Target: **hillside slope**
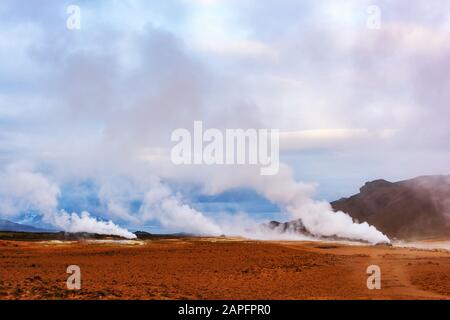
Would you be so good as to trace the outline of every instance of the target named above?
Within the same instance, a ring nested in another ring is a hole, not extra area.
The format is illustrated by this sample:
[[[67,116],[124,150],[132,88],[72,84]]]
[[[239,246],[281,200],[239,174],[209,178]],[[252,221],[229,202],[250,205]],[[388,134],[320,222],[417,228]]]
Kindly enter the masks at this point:
[[[43,232],[47,230],[40,229],[32,226],[15,223],[7,220],[0,219],[0,231],[22,232]]]
[[[450,236],[450,176],[425,176],[394,183],[383,180],[378,180],[367,183],[360,189],[360,193],[350,197],[341,199],[332,203],[334,210],[340,210],[346,212],[356,220],[360,222],[366,221],[391,238],[408,239],[419,239]]]

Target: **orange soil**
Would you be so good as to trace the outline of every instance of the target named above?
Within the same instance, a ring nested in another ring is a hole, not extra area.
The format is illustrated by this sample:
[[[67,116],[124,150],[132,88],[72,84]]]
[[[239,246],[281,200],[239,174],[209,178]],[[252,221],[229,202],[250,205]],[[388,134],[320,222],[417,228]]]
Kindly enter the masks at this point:
[[[425,250],[372,246],[349,246],[323,243],[250,241],[234,239],[196,239],[146,241],[141,245],[105,244],[80,242],[59,244],[6,241],[0,241],[0,299],[450,299],[450,252],[442,250]],[[82,289],[78,291],[66,290],[66,267],[73,264],[80,266],[82,275]],[[381,290],[368,290],[366,284],[367,278],[366,267],[373,264],[381,267],[382,286]]]

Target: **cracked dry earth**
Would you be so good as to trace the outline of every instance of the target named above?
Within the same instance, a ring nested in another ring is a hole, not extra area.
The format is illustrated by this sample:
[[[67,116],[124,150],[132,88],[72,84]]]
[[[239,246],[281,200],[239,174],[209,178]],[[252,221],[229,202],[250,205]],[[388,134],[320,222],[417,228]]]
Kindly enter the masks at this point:
[[[0,241],[0,299],[450,299],[450,252],[445,250],[425,250],[379,246],[352,246],[334,243],[257,241],[223,238],[190,238],[186,239],[145,241],[124,244],[108,243],[73,242],[64,243],[7,241]],[[70,265],[78,265],[81,269],[81,290],[71,291],[66,288],[67,273],[66,268]],[[365,271],[369,265],[378,265],[381,269],[381,290],[368,290],[366,283],[368,275]]]

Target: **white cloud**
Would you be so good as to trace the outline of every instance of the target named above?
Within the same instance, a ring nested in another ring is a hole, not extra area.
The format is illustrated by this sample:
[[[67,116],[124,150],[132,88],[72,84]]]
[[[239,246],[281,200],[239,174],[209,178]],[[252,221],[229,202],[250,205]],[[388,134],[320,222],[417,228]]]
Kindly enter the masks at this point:
[[[331,150],[344,149],[350,146],[356,146],[370,142],[375,143],[394,137],[397,131],[394,129],[383,129],[375,131],[371,131],[367,129],[354,129],[343,128],[339,129],[320,129],[293,131],[280,133],[280,146],[282,151],[291,150],[326,149]]]

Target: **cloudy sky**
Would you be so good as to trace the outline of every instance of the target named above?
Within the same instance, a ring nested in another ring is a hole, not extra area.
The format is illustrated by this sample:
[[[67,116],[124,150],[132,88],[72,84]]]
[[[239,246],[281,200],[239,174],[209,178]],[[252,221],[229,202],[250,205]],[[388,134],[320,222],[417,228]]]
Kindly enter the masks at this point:
[[[332,200],[355,193],[365,181],[381,178],[397,180],[428,174],[450,174],[450,138],[450,2],[443,0],[388,1],[212,0],[118,1],[2,0],[0,4],[0,217],[22,222],[34,222],[63,228],[96,219],[110,220],[126,228],[165,231],[196,231],[198,225],[208,232],[218,232],[214,219],[227,219],[231,216],[244,215],[250,219],[279,218],[280,207],[258,188],[251,171],[227,167],[175,166],[170,162],[171,132],[177,128],[192,128],[194,120],[201,120],[207,128],[267,128],[281,130],[281,160],[293,181],[309,183],[317,189],[309,195],[318,200]],[[68,5],[80,7],[80,29],[67,29]],[[373,4],[380,14],[379,28],[373,28]]]

